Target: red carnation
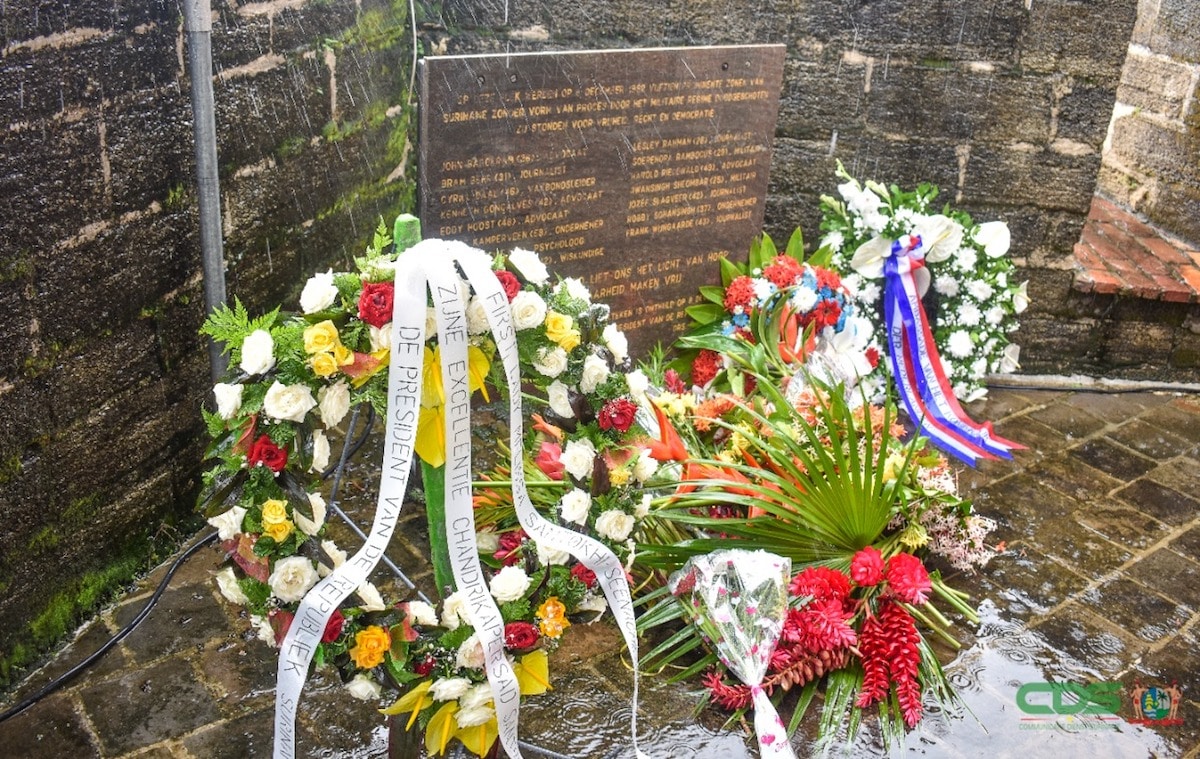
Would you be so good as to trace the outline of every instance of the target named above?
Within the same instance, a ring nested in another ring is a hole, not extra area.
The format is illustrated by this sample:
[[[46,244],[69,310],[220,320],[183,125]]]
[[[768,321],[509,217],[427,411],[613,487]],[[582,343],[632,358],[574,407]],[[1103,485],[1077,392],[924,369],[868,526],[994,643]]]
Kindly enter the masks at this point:
[[[328,620],[323,634],[321,640],[322,643],[331,643],[335,642],[342,632],[345,623],[345,619],[341,611],[335,609]]]
[[[796,279],[802,275],[803,270],[799,262],[787,255],[778,255],[768,266],[764,267],[763,272],[764,277],[781,289],[792,286],[796,283]]]
[[[610,401],[603,406],[597,418],[601,430],[615,429],[622,433],[627,432],[633,423],[638,406],[630,398],[620,397]]]
[[[741,306],[742,312],[749,312],[756,300],[753,283],[750,277],[743,275],[734,279],[726,289],[724,300],[724,307],[731,314],[739,313],[736,309]]]
[[[692,366],[692,381],[695,385],[702,386],[707,385],[723,368],[723,361],[720,353],[712,350],[702,349],[694,360]]]
[[[521,289],[521,283],[514,274],[505,270],[494,272],[501,285],[509,302],[512,302]]]
[[[789,586],[790,594],[798,597],[811,596],[813,601],[836,600],[843,601],[849,596],[851,588],[849,578],[843,572],[823,566],[811,566],[806,568],[794,577]]]
[[[560,460],[562,450],[559,444],[547,441],[543,441],[537,454],[534,459],[535,465],[550,479],[556,481],[562,481],[565,467]]]
[[[371,326],[382,327],[392,321],[393,315],[394,286],[393,282],[368,283],[364,282],[359,301],[359,317]]]
[[[288,455],[287,451],[274,443],[267,435],[261,435],[253,443],[248,454],[248,462],[250,466],[263,465],[267,467],[277,474],[281,472],[287,465]]]
[[[927,600],[932,587],[929,575],[920,559],[909,553],[899,553],[889,559],[886,571],[886,579],[893,592],[903,601],[913,604],[924,604]]]
[[[850,576],[860,586],[867,587],[876,585],[884,579],[884,565],[881,553],[872,546],[867,546],[856,553],[851,561]]]
[[[523,529],[519,529],[501,534],[499,538],[499,547],[492,557],[508,566],[515,564],[520,558],[519,550],[527,536]]]
[[[593,587],[596,581],[596,577],[595,573],[582,564],[575,564],[570,571],[572,576],[589,588]]]
[[[506,624],[504,628],[504,640],[507,648],[518,651],[531,648],[537,644],[539,637],[538,629],[532,624],[522,621],[514,621]]]

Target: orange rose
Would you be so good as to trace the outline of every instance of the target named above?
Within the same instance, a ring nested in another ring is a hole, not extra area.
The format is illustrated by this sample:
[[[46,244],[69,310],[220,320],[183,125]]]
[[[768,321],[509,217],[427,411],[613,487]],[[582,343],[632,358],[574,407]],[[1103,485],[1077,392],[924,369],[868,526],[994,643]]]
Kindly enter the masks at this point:
[[[364,670],[373,668],[382,663],[385,655],[391,649],[391,639],[387,630],[381,627],[372,625],[355,634],[355,645],[348,652],[357,667]]]
[[[539,619],[539,629],[545,637],[555,639],[561,636],[566,627],[570,627],[570,622],[565,618],[566,609],[557,597],[550,597],[539,607],[536,613]]]

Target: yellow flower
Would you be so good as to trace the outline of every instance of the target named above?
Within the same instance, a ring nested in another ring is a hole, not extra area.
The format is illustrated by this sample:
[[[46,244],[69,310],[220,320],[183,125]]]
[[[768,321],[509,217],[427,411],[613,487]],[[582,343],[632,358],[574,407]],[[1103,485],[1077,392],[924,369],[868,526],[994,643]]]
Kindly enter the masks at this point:
[[[424,352],[422,390],[422,406],[427,408],[443,405],[445,401],[440,364],[440,349],[425,347]]]
[[[573,320],[570,316],[551,311],[549,311],[544,322],[547,338],[569,352],[579,345],[581,341],[581,336],[579,330],[575,328]]]
[[[489,372],[491,363],[489,358],[485,352],[474,344],[468,347],[468,367],[470,388],[471,392],[481,390],[485,401],[491,401],[485,383]]]
[[[262,516],[263,534],[267,535],[279,543],[284,542],[295,527],[287,515],[285,500],[269,499],[262,504]]]
[[[332,352],[321,352],[313,355],[310,362],[311,367],[314,373],[320,377],[328,377],[337,373],[340,368]]]
[[[428,695],[432,684],[432,680],[424,680],[415,686],[390,706],[378,711],[382,714],[388,716],[395,716],[408,712],[412,712],[405,729],[410,729],[416,721],[420,712],[427,706],[433,703],[432,696]]]
[[[536,614],[539,619],[539,627],[542,634],[546,637],[554,639],[560,637],[565,629],[570,626],[570,622],[565,618],[566,609],[557,597],[551,596],[537,610]]]
[[[331,320],[326,320],[305,328],[303,335],[305,352],[309,354],[332,351],[336,345],[340,344],[339,334],[336,326]]]
[[[621,487],[629,483],[630,477],[630,472],[626,469],[621,468],[610,470],[609,475],[610,484],[615,487]]]
[[[885,483],[896,479],[899,470],[903,467],[905,460],[905,456],[898,453],[890,453],[886,459],[884,464],[883,479]]]
[[[355,355],[353,351],[338,342],[332,349],[334,358],[339,366],[345,366],[353,363],[355,359]]]
[[[374,668],[383,662],[385,654],[391,649],[391,638],[387,630],[379,626],[371,625],[355,634],[355,644],[348,652],[352,660],[358,668],[366,670]]]
[[[434,468],[442,466],[445,462],[445,444],[443,406],[439,406],[421,408],[419,417],[415,448],[418,455],[425,463]]]

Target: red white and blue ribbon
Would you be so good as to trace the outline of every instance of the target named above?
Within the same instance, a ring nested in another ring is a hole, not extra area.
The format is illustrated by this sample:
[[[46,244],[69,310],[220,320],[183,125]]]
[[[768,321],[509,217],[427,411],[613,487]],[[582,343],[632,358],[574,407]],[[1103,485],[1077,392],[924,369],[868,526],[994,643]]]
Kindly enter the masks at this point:
[[[889,361],[902,403],[910,417],[923,433],[939,448],[972,466],[980,459],[1012,458],[1012,451],[1023,446],[995,435],[990,422],[976,423],[967,416],[955,396],[934,342],[914,274],[925,266],[923,245],[920,236],[908,236],[891,243],[891,254],[883,260],[884,288],[884,307],[889,349]]]

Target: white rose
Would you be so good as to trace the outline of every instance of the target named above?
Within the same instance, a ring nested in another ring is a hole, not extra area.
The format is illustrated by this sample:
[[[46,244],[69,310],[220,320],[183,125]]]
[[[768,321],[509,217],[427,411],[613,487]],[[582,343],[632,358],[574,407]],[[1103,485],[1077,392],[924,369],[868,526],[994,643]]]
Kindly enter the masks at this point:
[[[563,520],[581,525],[585,524],[590,511],[591,503],[591,495],[580,489],[576,488],[563,496],[559,503],[560,513]]]
[[[241,360],[239,366],[243,372],[249,375],[263,374],[275,366],[275,358],[273,354],[274,344],[270,334],[265,330],[259,329],[244,338],[241,348]]]
[[[457,591],[445,599],[443,603],[443,609],[441,618],[442,626],[450,630],[455,630],[462,624],[472,624],[466,600],[462,593]]]
[[[557,346],[548,350],[544,348],[539,349],[537,356],[534,362],[534,368],[542,375],[553,378],[558,376],[567,368],[568,356],[564,349]]]
[[[300,303],[303,313],[310,314],[328,309],[336,302],[339,292],[334,284],[332,269],[324,273],[318,273],[309,278],[304,287],[300,297]]]
[[[474,335],[480,335],[488,332],[490,328],[487,318],[486,310],[481,299],[477,297],[472,298],[466,309],[467,329],[469,334]]]
[[[573,409],[570,404],[570,388],[560,381],[556,380],[547,387],[549,405],[552,412],[559,417],[570,420],[576,417]]]
[[[548,566],[565,565],[571,558],[570,553],[566,551],[553,548],[537,543],[537,557],[540,564],[544,566]]]
[[[540,326],[545,320],[547,309],[545,301],[536,292],[521,290],[510,304],[512,311],[513,325],[516,330],[525,330]]]
[[[947,297],[953,297],[957,295],[959,291],[959,284],[957,280],[951,276],[947,275],[940,275],[935,280],[933,285],[936,292]]]
[[[218,536],[221,541],[233,539],[241,530],[242,522],[247,512],[246,508],[235,506],[221,514],[207,520],[208,524],[218,529]]]
[[[369,326],[369,330],[370,348],[371,352],[375,352],[386,349],[390,351],[392,339],[392,323],[388,322],[381,327]]]
[[[461,677],[441,678],[433,682],[427,693],[436,701],[447,701],[459,699],[472,687],[472,683],[469,679]]]
[[[424,626],[436,626],[438,622],[436,611],[431,605],[423,601],[417,600],[407,602],[406,607],[407,613],[412,622]]]
[[[974,235],[975,242],[983,246],[985,254],[989,257],[994,258],[1005,255],[1009,250],[1011,243],[1011,233],[1006,223],[997,221],[980,224]]]
[[[596,520],[596,530],[599,535],[613,541],[621,541],[627,539],[635,524],[634,517],[619,510],[614,509],[603,512]]]
[[[613,355],[615,364],[622,364],[628,357],[628,340],[625,334],[613,324],[607,324],[602,333],[602,338],[606,347]]]
[[[327,428],[331,428],[339,424],[348,412],[350,405],[350,387],[344,380],[340,380],[335,384],[321,388],[318,392],[319,410],[323,425]]]
[[[509,255],[508,260],[526,281],[536,285],[544,285],[550,276],[546,267],[535,252],[519,248],[515,248]]]
[[[227,600],[232,603],[240,605],[247,605],[248,599],[242,590],[239,584],[232,568],[227,566],[215,575],[215,579],[222,596]]]
[[[312,463],[309,470],[311,472],[323,472],[328,466],[330,455],[330,445],[327,437],[323,430],[314,430],[313,435],[313,444]]]
[[[228,420],[234,417],[241,408],[243,387],[241,384],[217,383],[213,389],[214,394],[218,407],[218,415],[223,419]]]
[[[293,520],[298,528],[306,535],[315,536],[323,525],[327,515],[327,505],[323,497],[318,493],[308,493],[308,500],[312,510],[313,516],[311,520],[297,510],[293,511]]]
[[[597,387],[608,379],[610,371],[606,361],[593,353],[585,358],[580,379],[580,391],[589,394],[595,392]]]
[[[970,355],[974,350],[974,345],[969,333],[963,330],[958,330],[951,333],[947,341],[947,349],[950,355],[959,358],[964,358]]]
[[[436,310],[429,306],[426,311],[425,327],[425,331],[427,338],[436,335],[438,332],[436,318]]]
[[[564,292],[571,297],[591,303],[591,293],[579,278],[564,278],[557,288],[559,292]]]
[[[263,642],[273,647],[276,647],[276,640],[275,633],[267,617],[258,615],[251,615],[251,622],[255,630],[258,639]]]
[[[461,644],[456,653],[456,667],[460,669],[482,669],[485,659],[483,649],[477,634],[473,634]]]
[[[633,474],[636,480],[640,483],[644,483],[658,470],[658,462],[651,455],[649,449],[642,449],[637,460],[634,465],[633,470]]]
[[[371,582],[368,581],[363,583],[356,588],[356,594],[363,603],[359,606],[365,611],[371,612],[378,611],[383,611],[387,608],[379,591]]]
[[[491,594],[500,604],[518,600],[523,597],[531,584],[531,580],[522,568],[515,565],[503,567],[490,581]]]
[[[479,529],[476,533],[476,542],[477,552],[482,554],[491,555],[499,548],[499,536],[493,531],[489,529]]]
[[[603,596],[588,592],[576,606],[576,610],[580,612],[587,611],[595,612],[601,615],[606,611],[608,607],[606,599]]]
[[[298,423],[303,422],[309,410],[316,406],[317,402],[308,386],[298,384],[289,386],[275,381],[268,390],[263,401],[263,408],[266,414],[274,419],[291,421]]]
[[[1015,313],[1019,314],[1026,310],[1029,305],[1030,301],[1028,294],[1028,281],[1021,284],[1017,290],[1013,293],[1012,298],[1013,307]]]
[[[577,479],[584,479],[591,475],[593,468],[596,451],[594,446],[590,440],[584,438],[569,441],[560,455],[560,461],[564,466],[567,472]]]
[[[649,389],[649,380],[642,370],[638,369],[625,375],[626,384],[633,399],[640,404],[644,403],[646,391]]]
[[[310,560],[301,556],[291,556],[278,561],[268,579],[268,583],[274,596],[285,603],[299,602],[313,585],[317,582],[318,576]]]
[[[634,515],[635,519],[643,519],[649,514],[652,501],[652,496],[647,493],[642,495],[641,501],[636,505]]]
[[[356,699],[366,701],[371,701],[379,698],[381,694],[381,688],[380,684],[370,677],[364,674],[360,674],[352,679],[346,686],[349,695]]]
[[[335,569],[339,567],[345,562],[348,557],[346,552],[338,548],[336,544],[331,540],[324,540],[321,544],[322,551],[329,557],[332,564]]]

